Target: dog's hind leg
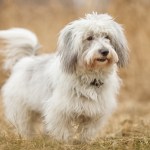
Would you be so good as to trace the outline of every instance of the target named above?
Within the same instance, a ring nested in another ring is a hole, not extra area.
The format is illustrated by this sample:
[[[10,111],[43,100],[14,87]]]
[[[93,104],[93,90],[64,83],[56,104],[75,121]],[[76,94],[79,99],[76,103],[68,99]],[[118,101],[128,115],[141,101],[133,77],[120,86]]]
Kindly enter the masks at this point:
[[[25,138],[27,138],[32,137],[35,133],[33,125],[32,116],[32,111],[30,111],[28,107],[24,104],[23,103],[19,103],[18,101],[11,99],[11,102],[9,99],[9,101],[5,99],[5,114],[8,119],[12,125],[16,127],[18,134],[19,132],[19,135]]]

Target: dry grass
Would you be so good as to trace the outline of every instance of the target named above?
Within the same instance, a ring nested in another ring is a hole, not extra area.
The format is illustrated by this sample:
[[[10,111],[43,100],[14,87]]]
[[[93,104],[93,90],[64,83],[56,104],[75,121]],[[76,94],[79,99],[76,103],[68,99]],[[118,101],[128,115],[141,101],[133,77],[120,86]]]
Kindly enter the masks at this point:
[[[146,104],[143,108],[139,102],[135,102],[131,101],[132,102],[126,102],[120,103],[118,109],[111,119],[109,121],[105,128],[105,129],[102,134],[94,143],[84,144],[79,144],[75,143],[71,145],[63,144],[64,143],[59,143],[50,139],[47,137],[40,136],[35,139],[29,140],[24,140],[13,134],[12,129],[4,120],[3,115],[3,111],[1,112],[0,117],[0,150],[99,150],[103,149],[118,150],[149,150],[150,144],[150,129],[149,112],[150,104]]]
[[[113,0],[107,8],[107,11],[115,17],[117,21],[124,25],[131,50],[130,55],[130,62],[127,69],[121,69],[120,74],[124,81],[124,85],[119,96],[118,108],[115,113],[111,118],[101,134],[101,137],[91,144],[78,144],[68,145],[54,141],[46,137],[41,136],[31,140],[24,140],[13,134],[13,130],[5,121],[2,104],[0,106],[0,150],[71,150],[99,150],[103,149],[134,150],[150,150],[150,95],[149,88],[150,82],[149,78],[150,74],[150,63],[149,61],[150,53],[149,49],[150,45],[150,20],[149,16],[150,12],[150,2],[147,0],[139,1],[141,0],[129,0],[131,1],[123,0]],[[0,29],[3,29],[13,27],[23,27],[28,28],[35,32],[38,36],[40,41],[43,46],[42,51],[47,52],[55,50],[59,30],[67,23],[79,17],[82,17],[84,13],[89,11],[85,8],[77,10],[70,8],[66,9],[57,1],[50,2],[45,0],[46,4],[29,4],[30,0],[23,4],[18,3],[14,0],[15,4],[10,0],[6,0],[4,4],[0,4],[1,13],[0,14]],[[1,68],[0,85],[1,87],[6,78],[6,75]],[[2,59],[0,59],[0,64],[2,63]],[[90,9],[96,10],[91,7]]]

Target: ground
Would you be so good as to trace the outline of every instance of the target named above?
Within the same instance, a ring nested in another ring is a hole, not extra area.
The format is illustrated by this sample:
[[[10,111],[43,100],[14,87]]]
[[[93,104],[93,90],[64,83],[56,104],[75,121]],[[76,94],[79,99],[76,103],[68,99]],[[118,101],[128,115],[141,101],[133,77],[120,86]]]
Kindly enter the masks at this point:
[[[150,101],[149,103],[145,102],[135,102],[131,100],[127,100],[129,101],[118,102],[118,107],[117,109],[106,125],[103,129],[102,133],[99,135],[101,136],[91,143],[85,144],[81,144],[77,143],[71,144],[60,143],[49,138],[50,137],[45,137],[41,135],[34,139],[24,140],[20,138],[16,135],[14,135],[12,128],[5,120],[2,107],[1,106],[0,121],[0,150],[102,150],[108,149],[113,150],[149,150],[150,146],[150,120],[149,122],[150,115],[149,111],[150,105]]]

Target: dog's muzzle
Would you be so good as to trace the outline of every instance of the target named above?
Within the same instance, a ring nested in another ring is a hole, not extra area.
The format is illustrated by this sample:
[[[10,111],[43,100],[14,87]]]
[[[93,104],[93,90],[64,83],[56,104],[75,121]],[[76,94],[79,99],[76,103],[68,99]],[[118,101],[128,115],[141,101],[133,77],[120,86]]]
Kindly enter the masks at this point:
[[[100,48],[102,49],[98,49],[94,51],[90,51],[87,53],[86,54],[83,60],[84,60],[86,67],[91,68],[99,67],[107,65],[110,65],[118,62],[118,58],[117,54],[114,50],[110,48],[111,49],[105,48]]]
[[[109,50],[105,49],[102,49],[98,50],[99,55],[100,53],[101,58],[97,58],[96,60],[102,62],[106,61],[107,59],[108,53],[109,55]]]

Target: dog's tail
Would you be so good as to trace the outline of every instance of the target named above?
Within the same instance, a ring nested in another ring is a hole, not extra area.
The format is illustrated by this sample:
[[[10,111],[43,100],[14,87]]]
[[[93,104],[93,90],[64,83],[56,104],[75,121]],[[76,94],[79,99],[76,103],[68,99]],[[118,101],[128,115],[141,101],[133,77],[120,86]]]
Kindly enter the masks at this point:
[[[0,39],[3,40],[4,40],[4,45],[6,45],[4,49],[0,50],[1,52],[5,57],[6,58],[4,64],[4,69],[8,71],[11,71],[13,67],[21,58],[32,55],[36,55],[37,51],[38,50],[40,46],[38,42],[38,40],[35,34],[28,30],[21,28],[12,28],[14,29],[4,30],[0,30]]]

